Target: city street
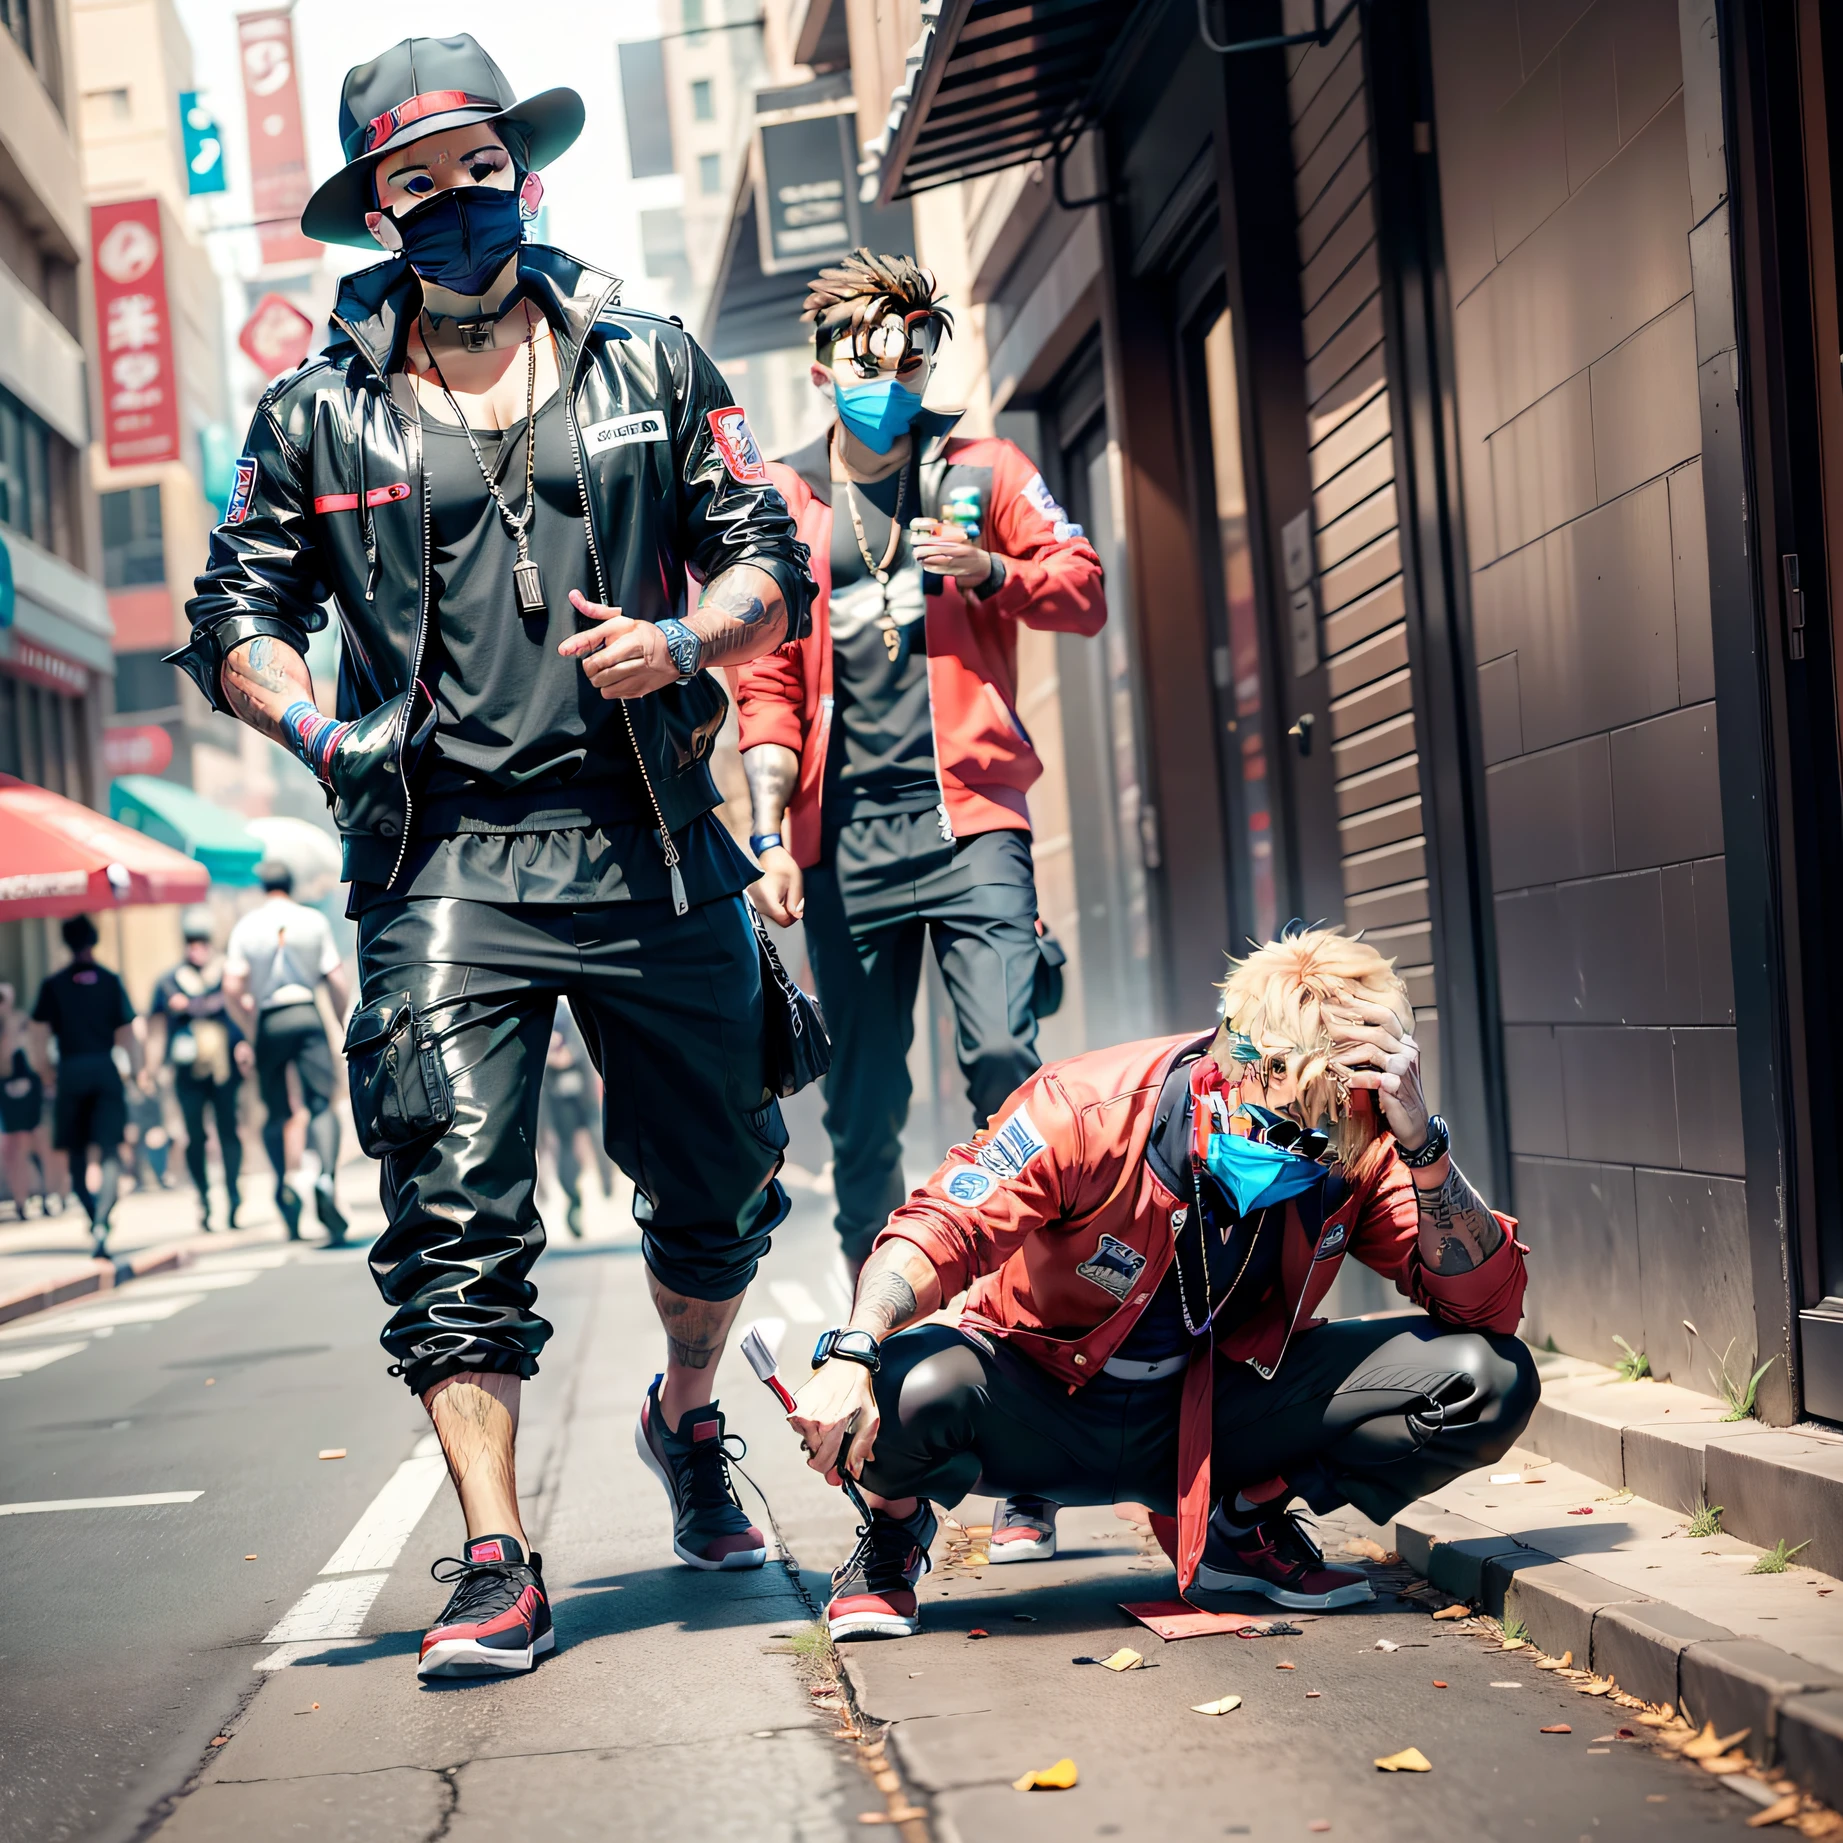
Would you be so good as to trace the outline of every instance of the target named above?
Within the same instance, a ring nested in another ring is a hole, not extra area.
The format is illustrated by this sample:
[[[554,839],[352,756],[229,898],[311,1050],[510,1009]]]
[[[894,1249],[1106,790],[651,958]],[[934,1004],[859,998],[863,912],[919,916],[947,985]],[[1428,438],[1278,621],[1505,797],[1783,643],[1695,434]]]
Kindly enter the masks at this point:
[[[635,1457],[631,1426],[658,1342],[635,1245],[602,1236],[551,1248],[537,1272],[556,1336],[525,1402],[520,1475],[557,1609],[558,1651],[527,1680],[421,1687],[412,1672],[418,1637],[444,1598],[425,1571],[455,1547],[458,1523],[422,1418],[375,1346],[379,1308],[361,1252],[223,1243],[186,1268],[0,1331],[12,1430],[0,1467],[11,1589],[0,1712],[8,1763],[0,1830],[20,1843],[76,1837],[643,1838],[831,1839],[905,1808],[904,1837],[1292,1837],[1329,1833],[1370,1838],[1740,1837],[1751,1808],[1711,1776],[1619,1737],[1620,1713],[1386,1592],[1370,1610],[1300,1621],[1296,1637],[1160,1641],[1119,1612],[1118,1601],[1171,1598],[1173,1576],[1145,1533],[1103,1510],[1065,1513],[1060,1557],[1028,1568],[982,1569],[950,1524],[937,1543],[919,1638],[846,1647],[848,1683],[867,1738],[889,1726],[882,1788],[851,1738],[852,1709],[813,1708],[823,1669],[802,1637],[853,1529],[844,1501],[807,1472],[771,1401],[731,1353],[722,1398],[799,1574],[699,1575],[672,1560],[663,1495]],[[756,1286],[754,1309],[780,1321],[789,1375],[815,1330],[836,1317],[826,1200],[807,1192]],[[1009,1782],[1067,1756],[1080,1767],[1075,1789],[1017,1794]],[[12,1513],[24,1506],[171,1493],[189,1501]],[[1414,1745],[1434,1764],[1428,1775],[1380,1774],[1371,1761]],[[1155,1667],[1119,1674],[1075,1663],[1125,1645]],[[1244,1706],[1221,1719],[1191,1713],[1190,1704],[1234,1693]]]

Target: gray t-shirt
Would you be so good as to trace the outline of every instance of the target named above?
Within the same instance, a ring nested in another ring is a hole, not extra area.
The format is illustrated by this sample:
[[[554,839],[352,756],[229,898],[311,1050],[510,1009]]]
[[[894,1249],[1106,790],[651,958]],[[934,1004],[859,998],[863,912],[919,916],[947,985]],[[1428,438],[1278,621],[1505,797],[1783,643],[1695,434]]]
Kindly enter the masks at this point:
[[[244,916],[234,927],[227,945],[225,972],[246,978],[249,993],[258,1014],[289,1005],[312,1003],[318,982],[342,963],[326,918],[319,911],[288,899],[268,899]]]

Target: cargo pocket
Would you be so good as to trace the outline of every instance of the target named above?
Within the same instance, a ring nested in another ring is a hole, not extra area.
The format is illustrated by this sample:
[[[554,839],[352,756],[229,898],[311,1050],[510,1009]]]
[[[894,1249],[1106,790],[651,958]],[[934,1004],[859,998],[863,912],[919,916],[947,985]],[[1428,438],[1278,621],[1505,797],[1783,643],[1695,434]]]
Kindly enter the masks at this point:
[[[418,1015],[407,991],[375,1000],[354,1012],[344,1039],[354,1124],[364,1152],[374,1158],[435,1138],[454,1122],[454,1105],[452,1089],[435,1033],[426,1018]]]

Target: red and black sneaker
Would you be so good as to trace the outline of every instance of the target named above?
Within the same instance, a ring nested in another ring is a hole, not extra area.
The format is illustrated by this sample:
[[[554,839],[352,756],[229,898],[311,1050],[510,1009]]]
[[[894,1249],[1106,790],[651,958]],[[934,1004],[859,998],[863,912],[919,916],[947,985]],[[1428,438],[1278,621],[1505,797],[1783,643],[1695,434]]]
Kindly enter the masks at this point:
[[[730,1479],[730,1460],[743,1458],[747,1448],[738,1436],[726,1436],[724,1418],[714,1403],[687,1411],[675,1432],[667,1426],[659,1395],[661,1377],[656,1376],[644,1400],[634,1435],[639,1455],[665,1486],[674,1513],[674,1551],[683,1562],[697,1569],[729,1571],[762,1568],[766,1559],[766,1540],[743,1512]]]
[[[916,1583],[932,1567],[929,1551],[938,1524],[930,1503],[923,1498],[908,1518],[899,1520],[880,1510],[872,1510],[870,1523],[860,1529],[857,1549],[832,1578],[833,1594],[825,1611],[832,1639],[911,1636],[920,1628]]]
[[[1051,1500],[1033,1495],[1014,1495],[996,1505],[988,1548],[988,1558],[993,1565],[1052,1559],[1057,1545],[1055,1518],[1060,1505]]]
[[[418,1674],[426,1678],[530,1671],[537,1657],[554,1649],[554,1631],[538,1555],[526,1556],[519,1542],[507,1535],[470,1539],[459,1558],[443,1558],[430,1569],[434,1580],[455,1587],[450,1600],[422,1643]]]
[[[1220,1510],[1212,1517],[1195,1584],[1214,1591],[1259,1594],[1288,1609],[1320,1612],[1372,1600],[1374,1596],[1368,1577],[1358,1570],[1329,1566],[1296,1512],[1268,1517],[1247,1530],[1227,1527]]]

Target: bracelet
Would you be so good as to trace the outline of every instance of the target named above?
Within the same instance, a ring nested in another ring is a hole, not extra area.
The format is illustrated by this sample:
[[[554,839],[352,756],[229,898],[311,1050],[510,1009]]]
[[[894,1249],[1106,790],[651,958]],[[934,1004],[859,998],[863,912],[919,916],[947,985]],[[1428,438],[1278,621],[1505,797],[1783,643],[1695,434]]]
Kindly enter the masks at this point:
[[[1397,1147],[1401,1160],[1411,1170],[1427,1169],[1449,1154],[1450,1146],[1450,1134],[1447,1124],[1442,1116],[1436,1113],[1429,1117],[1427,1138],[1420,1148],[1410,1151]]]
[[[329,783],[331,758],[338,745],[352,725],[326,716],[307,698],[299,698],[283,712],[279,726],[288,745],[320,782]]]
[[[777,831],[758,834],[752,834],[749,838],[749,847],[751,854],[759,858],[765,850],[783,847],[783,834]]]

